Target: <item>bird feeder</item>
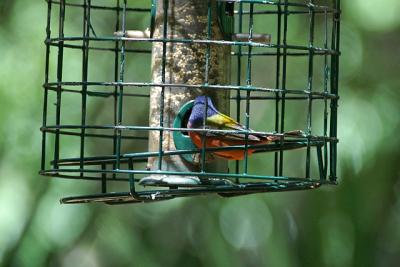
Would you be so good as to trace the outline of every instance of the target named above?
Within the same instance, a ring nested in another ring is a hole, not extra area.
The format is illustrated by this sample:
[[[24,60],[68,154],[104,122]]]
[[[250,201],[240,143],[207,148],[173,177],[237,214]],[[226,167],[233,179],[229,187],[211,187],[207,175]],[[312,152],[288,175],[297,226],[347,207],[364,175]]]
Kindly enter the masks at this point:
[[[109,204],[140,203],[207,194],[217,194],[223,197],[230,197],[256,193],[312,189],[337,183],[337,121],[340,21],[340,0],[174,0],[131,1],[125,0],[47,0],[46,58],[43,111],[41,174],[46,176],[75,179],[77,187],[85,180],[92,181],[93,186],[85,194],[62,198],[61,203],[103,202]],[[219,135],[233,131],[204,128],[188,129],[188,120],[196,98],[203,95],[211,98],[217,109],[241,123],[245,129],[236,133],[245,136],[246,142],[242,145],[214,148],[195,146],[188,133],[193,130],[206,135],[218,131]],[[260,135],[274,137],[273,141],[255,148],[247,141],[250,134],[255,132]],[[229,160],[219,157],[215,151],[244,150],[244,160]]]

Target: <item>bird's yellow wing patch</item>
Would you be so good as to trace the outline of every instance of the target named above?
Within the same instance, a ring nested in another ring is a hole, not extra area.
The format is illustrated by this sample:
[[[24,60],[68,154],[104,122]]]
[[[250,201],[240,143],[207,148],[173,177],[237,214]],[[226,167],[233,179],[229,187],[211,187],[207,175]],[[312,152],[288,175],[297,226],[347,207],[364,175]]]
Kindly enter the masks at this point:
[[[219,113],[212,116],[207,117],[207,119],[206,124],[211,128],[225,130],[240,130],[238,131],[246,130],[246,128],[228,116],[225,115],[221,113]],[[245,137],[245,135],[240,133],[234,134],[236,133],[215,133],[212,135],[219,136],[217,135],[222,136],[227,139],[236,140],[243,140]],[[248,137],[249,141],[260,141],[260,138],[252,134],[248,135]],[[249,131],[253,131],[250,128]]]
[[[225,115],[220,113],[221,114],[216,114],[207,118],[207,125],[220,129],[235,129],[239,130],[240,129],[244,129],[238,123],[231,118]]]

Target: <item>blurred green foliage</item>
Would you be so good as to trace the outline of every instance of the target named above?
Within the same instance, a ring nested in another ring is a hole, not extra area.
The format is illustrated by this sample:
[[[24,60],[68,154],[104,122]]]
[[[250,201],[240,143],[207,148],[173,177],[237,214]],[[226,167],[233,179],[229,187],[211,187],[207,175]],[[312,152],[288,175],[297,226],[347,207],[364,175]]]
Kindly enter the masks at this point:
[[[87,266],[330,266],[334,267],[353,266],[397,266],[400,260],[400,170],[398,161],[400,157],[400,89],[398,65],[400,61],[400,2],[396,0],[359,0],[343,1],[342,44],[339,122],[339,186],[312,191],[248,196],[232,199],[222,199],[214,196],[175,200],[162,203],[119,206],[93,205],[59,205],[58,198],[94,188],[90,183],[45,178],[38,176],[41,135],[39,129],[41,121],[45,50],[43,42],[45,36],[46,6],[45,1],[1,0],[0,6],[0,131],[2,138],[0,142],[0,266],[63,266],[68,267]],[[138,79],[147,74],[137,73]]]

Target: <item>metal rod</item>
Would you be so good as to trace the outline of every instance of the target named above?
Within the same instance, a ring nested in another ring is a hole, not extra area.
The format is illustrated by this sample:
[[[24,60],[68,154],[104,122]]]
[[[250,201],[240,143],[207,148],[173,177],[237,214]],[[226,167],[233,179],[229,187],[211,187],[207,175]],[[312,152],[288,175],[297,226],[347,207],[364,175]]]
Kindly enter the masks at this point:
[[[158,170],[162,170],[163,143],[163,135],[164,117],[164,113],[165,91],[165,87],[161,87],[160,100],[159,99],[160,111],[160,119],[159,123],[160,127],[159,135],[158,158]],[[164,0],[163,9],[163,33],[162,35],[164,40],[168,37],[168,8],[169,2],[168,0]],[[166,83],[166,62],[167,46],[167,42],[163,41],[162,46],[162,56],[161,79],[161,83],[164,84]]]
[[[118,126],[122,125],[123,113],[123,94],[124,88],[123,84],[120,84],[118,93],[117,98],[117,124]],[[123,82],[124,80],[125,64],[125,49],[126,43],[122,40],[121,46],[120,61],[119,82]],[[117,157],[116,166],[116,170],[120,169],[121,142],[121,130],[117,128],[116,156]],[[122,31],[125,32],[126,28],[126,16],[127,0],[123,0],[122,19]]]
[[[103,193],[103,194],[107,192],[107,173],[105,172],[106,170],[106,164],[102,163],[104,164],[101,164],[101,170],[102,168],[101,177],[101,193]],[[81,179],[83,176],[84,175],[81,175]]]
[[[332,48],[339,53],[340,49],[340,0],[335,0],[335,7],[338,12],[334,14],[333,21]],[[331,84],[331,93],[335,95],[339,94],[338,93],[339,63],[339,56],[332,56],[331,69],[332,69]],[[337,177],[336,173],[337,167],[337,143],[333,144],[330,144],[330,175],[329,179],[332,181],[336,181]],[[330,130],[330,137],[337,137],[337,115],[338,99],[331,99],[331,107]]]
[[[237,80],[237,86],[241,86],[241,74],[242,70],[241,63],[241,59],[243,55],[242,52],[242,46],[238,46],[237,49],[238,49],[237,56],[237,77],[236,82]],[[241,90],[237,90],[236,93],[236,111],[237,121],[240,122],[241,106],[240,107],[241,94]],[[243,3],[239,3],[239,13],[238,32],[239,34],[243,32],[243,18],[242,14],[243,8]],[[238,159],[235,163],[235,173],[238,174],[240,170],[240,165]],[[241,182],[237,178],[236,183],[237,183]]]
[[[330,70],[328,64],[328,57],[326,54],[324,57],[324,93],[328,93],[328,85],[329,75]],[[324,97],[324,118],[323,135],[326,136],[328,135],[328,99]],[[328,155],[328,146],[326,142],[323,147],[323,165],[324,163],[323,172],[323,179],[326,180],[327,178]],[[324,18],[324,47],[328,49],[328,15],[325,11]]]
[[[119,61],[120,53],[122,53],[122,46],[121,49],[119,47],[121,42],[117,41],[115,42],[114,59],[114,81],[119,82],[119,78],[120,74],[119,71],[120,63]],[[113,115],[114,125],[118,125],[118,86],[116,85],[114,86],[113,95]],[[116,4],[118,8],[116,8],[116,12],[115,31],[121,30],[120,29],[120,0],[117,0]],[[118,131],[114,129],[113,138],[113,154],[116,155],[117,153],[117,145]],[[117,168],[116,164],[114,164],[113,169]],[[113,178],[115,178],[115,176],[113,173]],[[122,97],[125,95],[123,92]]]
[[[311,92],[307,90],[287,89],[283,89],[269,88],[254,86],[244,85],[246,86],[222,85],[193,84],[178,84],[164,83],[166,84],[158,83],[136,82],[85,82],[89,86],[97,86],[114,87],[115,85],[129,87],[174,87],[183,89],[187,88],[194,89],[200,89],[223,90],[233,90],[250,91],[267,92],[276,93],[278,92],[287,94],[304,95],[325,96],[331,99],[339,99],[338,95],[332,93],[328,94],[320,91],[315,91]],[[52,83],[49,83],[43,87],[50,88],[48,87],[63,86],[81,86],[84,82],[56,82]]]
[[[252,84],[252,47],[250,46],[249,45],[248,50],[247,65],[246,78],[246,82],[247,86],[251,86]],[[250,128],[250,96],[251,91],[247,91],[246,94],[246,105],[245,122],[245,126],[248,131]],[[244,162],[243,173],[246,174],[248,173],[248,155],[249,157],[248,148],[248,144],[249,136],[247,133],[245,136],[245,141]],[[249,42],[252,42],[253,32],[253,24],[254,22],[252,13],[254,9],[254,4],[251,3],[250,6],[249,29]]]
[[[206,145],[206,138],[207,134],[203,134],[202,137],[201,159],[200,164],[200,170],[201,172],[205,172],[206,166],[206,151],[205,153]],[[205,63],[205,67],[204,82],[205,84],[209,84],[210,59],[210,45],[208,44],[206,48]],[[208,0],[207,7],[207,37],[206,35],[207,40],[210,40],[212,36],[211,37],[212,28],[211,30],[212,13],[212,9],[211,0]],[[208,109],[208,101],[205,101],[205,107],[203,117],[203,129],[206,129],[206,125]]]
[[[64,42],[68,41],[73,42],[78,42],[83,40],[88,39],[92,41],[107,42],[123,41],[132,42],[144,42],[161,43],[165,42],[170,43],[197,44],[201,45],[205,45],[209,44],[221,46],[249,46],[263,48],[270,48],[274,49],[277,48],[277,44],[268,44],[256,42],[235,41],[217,40],[192,39],[176,38],[173,39],[169,38],[140,38],[118,37],[114,37],[108,36],[110,37],[66,37],[50,38],[45,40],[45,44],[47,42],[56,44],[60,42]],[[331,54],[336,54],[340,52],[333,50],[327,50],[321,47],[313,46],[313,47],[297,45],[284,44],[279,47],[288,49],[306,51],[313,50],[316,52],[325,52]]]
[[[43,109],[42,123],[42,127],[46,127],[47,125],[48,100],[48,90],[45,88],[44,92]],[[41,153],[42,151],[41,160],[41,170],[44,170],[46,165],[46,132],[42,132],[42,144]],[[50,55],[50,45],[46,43],[46,49],[45,70],[45,79],[44,83],[47,84],[49,81],[49,73],[50,65],[49,61]],[[46,39],[50,38],[51,34],[51,17],[52,3],[48,2],[47,22],[46,33]]]
[[[89,39],[84,39],[82,47],[82,78],[83,84],[82,82],[81,117],[81,124],[86,126],[87,92],[87,87],[86,83],[88,79],[89,56],[89,52],[88,48],[89,44]],[[83,19],[83,37],[90,37],[90,18],[91,0],[85,0],[84,5],[83,12],[84,10]],[[85,128],[82,128],[80,138],[80,157],[83,159],[85,154]],[[83,160],[80,163],[80,168],[83,169],[84,165]],[[83,175],[81,172],[81,176]]]
[[[281,63],[281,49],[277,48],[276,57],[276,77],[275,88],[280,88]],[[281,5],[277,5],[277,43],[278,47],[281,45],[281,41],[282,21],[282,12]],[[282,98],[278,92],[275,95],[276,100],[275,103],[275,131],[278,132],[279,130],[280,115],[279,108],[280,101]],[[274,158],[274,175],[278,177],[279,157],[279,153],[275,151]]]
[[[313,5],[314,7],[314,0],[309,0],[310,7],[309,12],[310,12],[309,23],[309,47],[313,46],[314,42],[314,33],[315,15]],[[314,61],[314,55],[312,51],[309,51],[308,66],[308,81],[307,90],[311,92],[313,91]],[[311,98],[308,99],[307,122],[307,134],[311,136],[312,128],[312,104],[313,102]],[[306,168],[305,178],[310,176],[311,153],[310,149],[309,140],[308,139],[308,143],[306,155],[306,163],[305,170]]]
[[[56,125],[60,127],[61,117],[61,85],[63,74],[63,55],[64,49],[63,42],[61,41],[59,43],[58,49],[57,72],[57,86],[56,109]],[[65,0],[60,0],[59,32],[59,38],[62,39],[64,36],[64,31],[65,9]],[[56,131],[55,141],[54,158],[54,162],[58,162],[60,151],[60,137],[59,132]],[[54,165],[54,168],[57,168],[57,165]]]
[[[287,64],[287,42],[288,20],[288,0],[284,0],[284,10],[283,33],[283,42],[282,73],[282,77],[281,106],[280,132],[283,133],[285,129],[285,107],[287,90],[286,89]],[[284,152],[282,149],[279,153],[279,168],[278,175],[281,176],[283,175],[284,156]],[[284,144],[283,140],[282,139],[281,145],[283,148]]]

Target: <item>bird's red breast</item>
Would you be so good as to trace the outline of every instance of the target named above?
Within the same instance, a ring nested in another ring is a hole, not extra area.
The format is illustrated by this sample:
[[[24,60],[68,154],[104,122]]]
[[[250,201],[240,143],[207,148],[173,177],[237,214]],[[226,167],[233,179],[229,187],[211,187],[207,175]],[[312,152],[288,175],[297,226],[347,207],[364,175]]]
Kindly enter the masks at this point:
[[[225,139],[222,137],[210,136],[212,137],[206,137],[205,148],[217,148],[231,146],[246,145],[245,139],[239,140]],[[230,160],[243,160],[245,156],[245,149],[236,149],[238,150],[214,151],[212,153],[220,157]],[[190,138],[197,148],[201,149],[203,145],[202,136],[199,132],[191,132],[190,130],[189,134]],[[248,145],[256,145],[267,144],[280,138],[276,137],[273,136],[269,137],[259,137],[259,140],[257,141],[248,140]],[[248,149],[248,156],[249,156],[257,149]]]

